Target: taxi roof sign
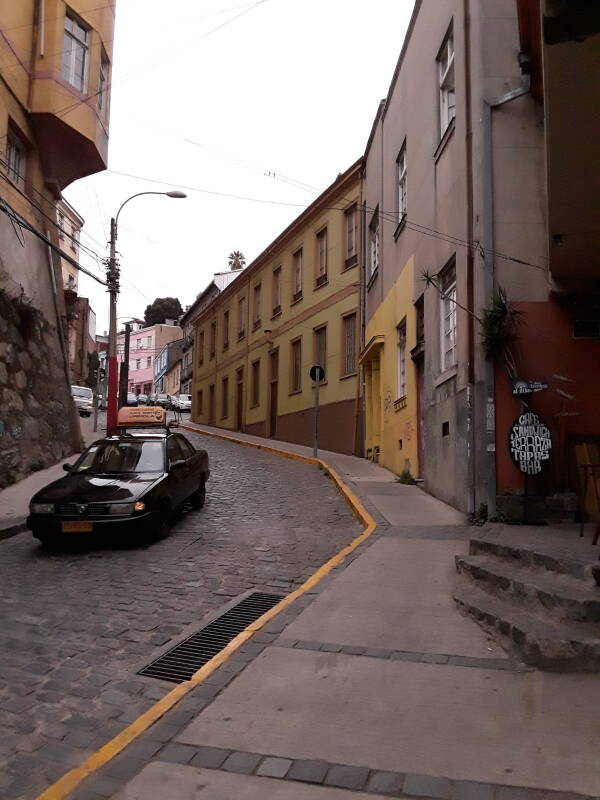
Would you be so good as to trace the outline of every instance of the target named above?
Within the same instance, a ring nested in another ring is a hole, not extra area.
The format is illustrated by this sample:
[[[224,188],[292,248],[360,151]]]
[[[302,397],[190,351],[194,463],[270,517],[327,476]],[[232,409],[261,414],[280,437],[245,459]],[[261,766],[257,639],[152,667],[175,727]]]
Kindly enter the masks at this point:
[[[166,409],[156,406],[143,406],[141,407],[123,407],[119,409],[117,419],[117,427],[166,427]]]

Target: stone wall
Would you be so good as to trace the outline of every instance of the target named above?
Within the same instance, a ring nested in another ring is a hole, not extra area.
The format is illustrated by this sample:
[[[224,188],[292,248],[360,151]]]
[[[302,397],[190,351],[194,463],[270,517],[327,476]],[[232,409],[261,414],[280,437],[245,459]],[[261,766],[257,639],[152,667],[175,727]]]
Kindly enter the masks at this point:
[[[79,437],[59,339],[56,329],[50,325],[42,313],[31,305],[0,290],[0,488],[10,485],[34,471],[51,465],[73,453],[77,447]]]

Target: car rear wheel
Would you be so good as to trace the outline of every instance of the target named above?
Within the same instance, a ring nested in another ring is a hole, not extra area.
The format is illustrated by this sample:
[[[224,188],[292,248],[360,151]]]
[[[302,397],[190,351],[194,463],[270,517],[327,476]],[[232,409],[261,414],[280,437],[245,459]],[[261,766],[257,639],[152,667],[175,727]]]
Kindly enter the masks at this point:
[[[200,485],[196,491],[190,496],[190,503],[194,509],[200,509],[204,506],[206,497],[206,483],[204,478],[202,478]]]

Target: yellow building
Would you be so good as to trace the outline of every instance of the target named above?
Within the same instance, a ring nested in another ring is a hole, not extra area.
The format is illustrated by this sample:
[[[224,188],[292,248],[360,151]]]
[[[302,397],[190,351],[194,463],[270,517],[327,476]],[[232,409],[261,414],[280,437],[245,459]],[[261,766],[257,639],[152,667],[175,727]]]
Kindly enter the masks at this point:
[[[417,317],[420,310],[412,303],[414,264],[410,258],[366,326],[365,347],[359,359],[364,370],[365,390],[365,454],[399,475],[406,471],[414,478],[419,475],[420,455],[420,423],[418,417],[419,395],[423,388],[419,385],[419,372],[415,367],[413,359],[419,359],[419,350]]]
[[[258,256],[195,320],[195,332],[192,418],[197,422],[308,445],[312,436],[313,383],[308,374],[311,366],[318,363],[326,370],[320,393],[319,447],[345,453],[360,452],[358,366],[361,268],[359,222],[362,179],[362,159],[344,173]]]
[[[110,70],[116,3],[89,0],[12,0],[0,4],[0,251],[3,260],[0,272],[0,318],[11,322],[0,331],[0,353],[18,352],[20,361],[0,359],[0,373],[5,376],[0,393],[4,416],[12,421],[10,431],[0,438],[0,484],[24,476],[34,463],[49,465],[79,447],[79,424],[71,398],[61,258],[77,270],[77,251],[60,226],[61,191],[75,180],[107,168]],[[48,401],[47,387],[52,385],[52,400]]]
[[[181,376],[181,370],[182,362],[179,358],[167,372],[165,375],[165,393],[172,397],[180,394]]]

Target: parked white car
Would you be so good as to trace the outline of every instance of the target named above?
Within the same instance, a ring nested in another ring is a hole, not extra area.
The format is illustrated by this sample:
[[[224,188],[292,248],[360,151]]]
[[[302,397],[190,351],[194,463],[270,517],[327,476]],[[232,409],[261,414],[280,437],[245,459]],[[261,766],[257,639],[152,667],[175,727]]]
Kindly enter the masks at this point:
[[[192,399],[191,395],[185,394],[181,394],[171,398],[172,407],[176,410],[182,412],[191,412]]]
[[[89,417],[93,411],[93,393],[91,388],[73,385],[71,387],[71,393],[80,416],[84,416]]]

